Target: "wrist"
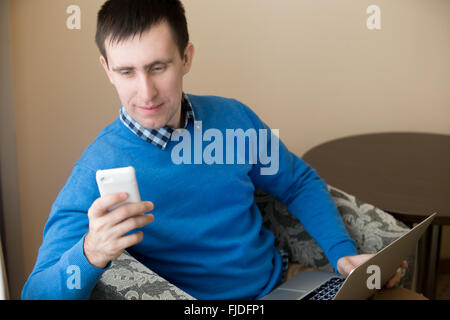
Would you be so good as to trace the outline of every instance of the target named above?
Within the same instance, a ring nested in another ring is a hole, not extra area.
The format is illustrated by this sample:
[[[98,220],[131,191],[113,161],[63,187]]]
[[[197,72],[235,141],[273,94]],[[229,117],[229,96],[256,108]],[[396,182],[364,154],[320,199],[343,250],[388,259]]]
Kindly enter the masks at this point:
[[[89,263],[94,266],[100,269],[104,269],[108,264],[109,261],[105,261],[101,259],[99,259],[99,254],[96,254],[91,245],[90,246],[89,236],[89,232],[85,237],[83,245],[83,248],[84,254]]]

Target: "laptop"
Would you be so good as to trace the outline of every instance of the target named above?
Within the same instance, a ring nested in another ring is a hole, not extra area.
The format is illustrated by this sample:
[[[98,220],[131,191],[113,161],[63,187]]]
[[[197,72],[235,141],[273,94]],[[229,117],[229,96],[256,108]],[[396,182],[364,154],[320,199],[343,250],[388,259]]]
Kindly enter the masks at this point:
[[[402,262],[415,250],[417,243],[438,213],[434,213],[420,223],[377,253],[371,258],[356,268],[346,277],[333,273],[317,271],[304,271],[275,289],[260,300],[364,300],[370,298],[390,280]],[[376,272],[378,270],[379,279],[378,284],[370,279]]]

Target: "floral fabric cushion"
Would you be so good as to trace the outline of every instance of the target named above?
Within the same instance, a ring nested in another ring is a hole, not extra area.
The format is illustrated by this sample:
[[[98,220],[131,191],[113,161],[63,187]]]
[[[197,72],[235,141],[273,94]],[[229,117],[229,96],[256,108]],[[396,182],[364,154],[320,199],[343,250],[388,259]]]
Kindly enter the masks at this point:
[[[113,261],[109,269],[105,271],[92,293],[91,299],[131,299],[144,300],[159,299],[168,300],[195,299],[158,275],[139,262],[126,252],[119,257]],[[355,240],[359,253],[375,253],[408,231],[408,227],[385,212],[369,204],[362,202],[354,197],[336,188],[327,186],[351,236]],[[273,196],[258,190],[255,193],[255,200],[262,213],[264,226],[273,232],[275,236],[275,246],[279,249],[288,252],[291,262],[298,263],[333,273],[333,269],[320,248],[304,229],[300,222],[288,212],[287,207]],[[408,260],[409,268],[401,283],[405,287],[410,287],[413,272],[414,256],[412,255]]]
[[[328,185],[328,189],[342,217],[349,235],[356,241],[358,253],[376,253],[396,239],[406,233],[410,228],[389,214],[338,189]],[[273,232],[275,236],[275,245],[278,249],[288,252],[290,258],[290,262],[297,263],[329,272],[334,272],[323,251],[304,229],[299,220],[289,213],[285,204],[277,201],[274,196],[258,191],[256,195],[256,201],[264,215],[263,222],[264,226]],[[403,287],[411,287],[414,262],[414,253],[406,259],[409,266],[400,283]]]

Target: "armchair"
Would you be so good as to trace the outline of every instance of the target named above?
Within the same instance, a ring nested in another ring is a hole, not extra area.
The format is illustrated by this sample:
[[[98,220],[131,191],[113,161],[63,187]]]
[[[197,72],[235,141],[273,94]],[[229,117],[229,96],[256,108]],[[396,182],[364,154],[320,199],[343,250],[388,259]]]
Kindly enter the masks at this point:
[[[146,300],[153,299],[176,300],[195,300],[195,298],[184,292],[143,265],[125,251],[121,256],[113,261],[109,269],[104,273],[91,294],[91,299],[101,299],[120,300],[129,299]],[[343,191],[328,185],[328,189],[342,217],[350,235],[356,241],[358,253],[376,253],[409,230],[407,226],[387,213],[348,194]],[[300,222],[288,212],[286,205],[280,202],[273,196],[258,190],[255,193],[255,200],[260,209],[263,216],[263,225],[274,233],[276,247],[288,252],[292,262],[298,263],[325,271],[333,272],[333,268],[329,263],[322,250],[304,229]],[[413,253],[407,260],[409,267],[403,276],[400,285],[406,288],[411,288],[415,257]]]

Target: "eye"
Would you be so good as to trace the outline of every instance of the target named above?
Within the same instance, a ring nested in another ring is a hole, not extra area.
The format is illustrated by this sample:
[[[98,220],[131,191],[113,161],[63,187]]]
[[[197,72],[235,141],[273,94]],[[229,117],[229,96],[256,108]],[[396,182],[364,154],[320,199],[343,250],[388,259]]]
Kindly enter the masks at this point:
[[[164,66],[156,66],[158,67],[154,67],[152,70],[152,72],[159,72],[164,71],[166,67]]]
[[[131,72],[129,71],[125,71],[121,72],[121,75],[126,76],[130,76],[131,74]]]

